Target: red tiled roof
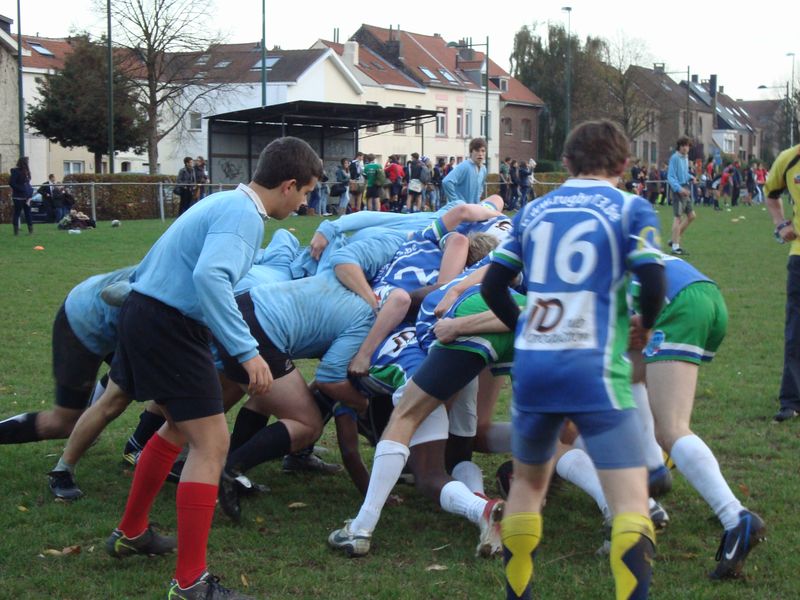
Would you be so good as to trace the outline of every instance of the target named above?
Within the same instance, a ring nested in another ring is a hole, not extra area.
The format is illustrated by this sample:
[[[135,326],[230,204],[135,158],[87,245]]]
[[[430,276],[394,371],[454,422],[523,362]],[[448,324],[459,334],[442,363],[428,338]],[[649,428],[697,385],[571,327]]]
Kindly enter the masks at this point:
[[[363,45],[359,45],[359,63],[357,68],[380,85],[396,85],[403,86],[420,87],[419,83],[406,75],[400,70],[367,47]],[[341,57],[344,52],[344,44],[333,42],[326,40],[319,40],[324,44],[335,52]]]
[[[70,43],[70,38],[50,38],[22,35],[22,45],[24,49],[30,51],[30,56],[23,55],[23,69],[28,68],[50,69],[57,70],[63,68],[64,60],[67,55],[72,51],[72,47]],[[52,53],[52,56],[40,52],[33,47],[31,43],[35,44]],[[12,35],[13,40],[17,40],[17,35]]]
[[[478,71],[482,68],[485,58],[485,53],[475,51],[473,60],[467,61],[458,58],[458,49],[451,47],[440,35],[428,35],[398,30],[392,30],[372,25],[365,24],[361,27],[385,45],[391,39],[400,40],[402,59],[408,70],[423,83],[458,89],[482,89],[479,85],[466,76],[466,71]],[[490,59],[489,64],[490,77],[503,77],[509,80],[508,90],[501,93],[501,99],[505,101],[539,105],[545,104],[539,97]],[[444,69],[457,79],[456,83],[451,82],[439,70]],[[429,78],[419,67],[425,67],[437,77],[436,81]],[[500,90],[494,83],[490,83],[490,89]]]

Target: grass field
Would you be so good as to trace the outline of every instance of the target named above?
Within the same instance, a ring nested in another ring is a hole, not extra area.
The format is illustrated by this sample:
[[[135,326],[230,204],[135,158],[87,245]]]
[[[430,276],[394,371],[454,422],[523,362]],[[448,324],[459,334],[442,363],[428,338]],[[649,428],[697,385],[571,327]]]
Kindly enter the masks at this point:
[[[711,511],[680,476],[664,502],[673,521],[659,537],[652,599],[797,599],[797,549],[800,545],[800,513],[792,502],[800,496],[798,423],[772,424],[782,359],[782,330],[787,248],[772,241],[768,214],[757,207],[717,213],[703,207],[684,241],[692,262],[721,285],[730,311],[730,331],[714,363],[701,369],[693,428],[715,452],[735,493],[768,522],[768,541],[751,555],[744,580],[719,584],[707,580],[722,529]],[[272,493],[244,501],[243,525],[236,527],[218,513],[209,543],[210,568],[231,586],[259,597],[336,599],[503,598],[502,561],[473,558],[478,531],[469,523],[441,512],[406,486],[397,488],[405,504],[385,509],[370,556],[352,561],[330,551],[325,542],[328,533],[357,511],[360,500],[347,476],[291,476],[282,474],[277,463],[254,468],[252,479],[270,484]],[[94,600],[104,598],[164,598],[175,558],[112,560],[103,553],[101,545],[121,516],[132,473],[121,462],[121,450],[137,419],[139,406],[134,406],[105,432],[78,467],[78,479],[86,497],[73,505],[54,503],[46,487],[46,475],[61,452],[63,441],[0,447],[0,598],[42,598]],[[87,276],[137,262],[166,227],[158,221],[138,221],[113,230],[107,222],[78,236],[39,225],[33,236],[12,237],[10,225],[0,225],[0,320],[3,334],[0,349],[0,418],[50,406],[53,400],[50,349],[51,321],[68,290]],[[593,554],[602,541],[601,519],[591,499],[566,485],[552,494],[545,512],[545,536],[536,561],[536,598],[611,598],[613,585],[607,561]],[[175,532],[174,485],[166,484],[153,509],[153,519],[168,531]],[[306,244],[320,219],[299,216],[284,222]],[[491,491],[495,469],[506,457],[477,456]],[[329,459],[339,459],[331,426],[320,443],[332,450]],[[80,545],[80,553],[56,557],[46,551]],[[497,413],[507,419],[508,385]],[[671,211],[661,208],[662,224],[668,228]],[[313,362],[302,365],[309,376]],[[271,221],[268,236],[278,224]]]

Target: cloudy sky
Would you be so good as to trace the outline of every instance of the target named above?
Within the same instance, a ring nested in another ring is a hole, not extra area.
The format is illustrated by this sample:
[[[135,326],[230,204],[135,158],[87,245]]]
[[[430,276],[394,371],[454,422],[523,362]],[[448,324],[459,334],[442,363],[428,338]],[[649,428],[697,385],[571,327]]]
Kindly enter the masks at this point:
[[[515,32],[523,25],[539,24],[542,31],[548,22],[566,23],[567,13],[562,7],[571,5],[570,30],[583,39],[588,35],[614,40],[625,39],[641,47],[648,66],[653,62],[666,62],[667,70],[685,73],[688,66],[703,79],[716,72],[727,94],[735,98],[758,99],[777,97],[783,93],[778,90],[758,91],[758,85],[783,87],[791,77],[792,59],[787,53],[796,51],[800,59],[800,38],[797,34],[797,19],[779,17],[782,13],[776,0],[746,4],[747,9],[719,8],[725,3],[675,1],[662,4],[662,10],[648,9],[648,3],[635,4],[610,0],[569,0],[490,3],[475,0],[383,3],[368,0],[363,2],[318,0],[267,0],[267,47],[277,45],[285,49],[306,48],[319,38],[332,39],[334,28],[339,27],[341,40],[346,39],[364,22],[385,27],[390,25],[425,34],[439,33],[448,40],[470,37],[477,43],[489,36],[491,58],[507,69]],[[22,0],[22,33],[61,38],[76,30],[104,31],[105,18],[94,10],[96,0]],[[261,0],[205,0],[210,18],[207,26],[220,31],[231,42],[258,41],[261,36]],[[0,0],[0,14],[14,19],[16,31],[17,0]],[[796,82],[800,75],[799,59],[795,67]]]

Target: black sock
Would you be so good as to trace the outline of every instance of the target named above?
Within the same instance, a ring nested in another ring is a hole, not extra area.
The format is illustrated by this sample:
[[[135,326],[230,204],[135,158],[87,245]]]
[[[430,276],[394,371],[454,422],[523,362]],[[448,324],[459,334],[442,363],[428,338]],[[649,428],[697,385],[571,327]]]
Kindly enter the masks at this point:
[[[125,446],[124,453],[135,452],[141,451],[153,435],[158,431],[165,421],[162,415],[150,412],[146,410],[141,413],[139,423],[131,436]]]
[[[36,418],[39,412],[30,412],[28,413],[22,413],[4,420],[0,422],[0,444],[16,444],[40,441],[40,438],[36,430]]]
[[[260,431],[235,451],[229,453],[225,469],[231,472],[243,473],[251,468],[266,461],[280,458],[289,453],[291,449],[291,439],[287,428],[281,421],[277,421]]]
[[[269,417],[247,408],[243,406],[239,411],[237,415],[230,441],[230,447],[229,452],[231,453],[239,448],[248,441],[261,430],[266,427]]]

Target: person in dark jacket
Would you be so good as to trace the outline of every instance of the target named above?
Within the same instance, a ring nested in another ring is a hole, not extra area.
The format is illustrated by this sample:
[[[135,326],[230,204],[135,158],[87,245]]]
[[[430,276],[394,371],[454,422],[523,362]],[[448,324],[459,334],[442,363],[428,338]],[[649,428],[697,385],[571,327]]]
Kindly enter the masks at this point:
[[[33,190],[31,184],[31,175],[28,163],[28,157],[21,157],[18,161],[16,167],[11,169],[10,174],[9,182],[12,192],[12,197],[14,208],[12,221],[13,225],[14,235],[18,235],[21,215],[24,212],[29,235],[33,233],[33,228],[30,205],[31,199],[33,195]]]

